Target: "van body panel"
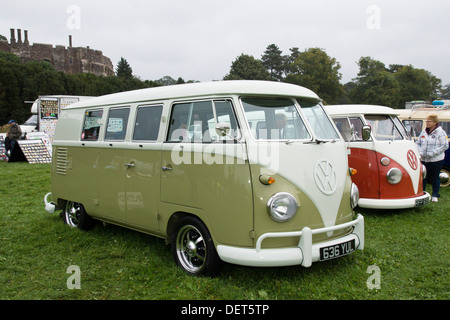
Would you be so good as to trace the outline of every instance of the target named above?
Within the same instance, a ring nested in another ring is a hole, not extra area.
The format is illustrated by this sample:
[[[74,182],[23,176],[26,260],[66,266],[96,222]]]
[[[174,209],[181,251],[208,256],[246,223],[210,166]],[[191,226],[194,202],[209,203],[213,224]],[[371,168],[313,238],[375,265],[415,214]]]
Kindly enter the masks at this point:
[[[319,199],[323,196],[317,195],[315,199],[311,196],[313,193],[312,189],[317,188],[312,184],[306,185],[297,183],[302,179],[307,180],[312,173],[308,173],[307,170],[298,170],[290,173],[286,171],[284,176],[279,172],[275,174],[270,170],[259,165],[251,165],[252,177],[254,184],[255,232],[255,238],[257,239],[264,234],[270,232],[284,232],[297,231],[307,227],[314,229],[318,229],[334,225],[339,225],[353,220],[355,216],[349,202],[351,182],[348,176],[342,179],[342,189],[336,192],[341,194],[341,199],[337,196],[327,196],[324,201],[328,201],[332,203],[336,201],[334,205],[339,207],[337,215],[329,214],[335,212],[335,210],[330,210],[325,206],[318,205]],[[283,190],[293,195],[299,200],[300,206],[296,216],[291,220],[283,224],[273,221],[267,211],[267,200],[279,189]],[[263,248],[289,247],[298,245],[299,240],[299,236],[293,236],[291,237],[271,238],[266,240],[262,243]],[[327,233],[318,233],[313,235],[312,239],[312,243],[317,243],[340,237],[351,232],[351,228],[344,230],[339,230]],[[268,174],[275,178],[275,183],[272,185],[265,185],[260,182],[259,177],[263,174]],[[349,174],[344,171],[344,175]]]
[[[377,145],[377,156],[380,163],[382,157],[388,157],[394,162],[384,168],[387,169],[396,165],[398,167],[407,172],[402,176],[409,179],[408,183],[404,184],[397,192],[405,192],[404,198],[408,194],[415,194],[422,193],[422,173],[420,163],[420,157],[416,145],[409,140],[404,140],[400,141],[395,141],[395,143],[383,141]],[[387,183],[386,178],[382,182]]]
[[[96,148],[92,148],[77,146],[76,147],[55,145],[54,142],[53,153],[52,178],[51,182],[52,186],[52,193],[54,192],[58,199],[69,199],[76,202],[83,203],[86,209],[94,216],[98,213],[98,198],[99,182],[97,169],[100,151]],[[83,161],[76,161],[82,157]]]
[[[336,223],[338,211],[330,209],[339,206],[346,186],[347,170],[334,171],[334,168],[346,168],[347,162],[343,141],[338,142],[320,144],[310,144],[299,146],[300,142],[294,142],[290,144],[273,142],[265,143],[261,142],[254,146],[257,150],[252,150],[252,146],[249,146],[249,161],[256,164],[252,165],[253,179],[255,187],[255,201],[261,198],[267,199],[268,193],[263,197],[258,197],[258,192],[263,192],[259,178],[258,168],[262,168],[266,171],[275,173],[287,183],[283,188],[297,195],[301,202],[299,213],[294,220],[287,222],[287,225],[277,226],[284,228],[290,224],[293,228],[300,228],[306,225],[313,227],[327,227]],[[257,206],[255,202],[255,212],[265,211],[266,203],[262,202]],[[263,223],[261,227],[255,225],[255,229],[262,233],[266,232],[265,228],[275,228],[271,225],[264,227]],[[262,159],[257,159],[256,154],[261,158],[265,150],[271,150],[275,153]],[[334,175],[329,172],[325,172],[328,176],[323,173],[330,169],[324,166],[331,165]],[[272,185],[265,188],[270,193]],[[335,156],[331,160],[330,154],[342,156]],[[312,182],[306,185],[304,181]],[[255,218],[255,224],[259,221]]]
[[[99,162],[98,179],[102,182],[102,186],[99,190],[99,209],[103,216],[113,220],[119,223],[126,223],[147,231],[155,231],[159,230],[159,224],[157,218],[160,190],[159,182],[160,178],[160,168],[161,156],[160,145],[156,144],[152,144],[145,150],[139,150],[137,145],[135,148],[123,148],[105,147],[102,151]]]
[[[348,163],[349,167],[357,169],[357,174],[352,177],[353,182],[357,184],[360,194],[360,198],[369,198],[380,199],[380,180],[381,176],[379,173],[378,158],[376,153],[374,150],[357,147],[358,142],[355,142],[355,146],[350,148],[349,162]],[[360,144],[366,145],[371,142],[360,142]]]
[[[232,143],[193,144],[189,143],[163,143],[162,166],[172,168],[161,172],[161,201],[185,206],[188,213],[190,208],[196,208],[201,209],[208,213],[208,219],[215,241],[229,245],[252,246],[254,241],[249,237],[253,227],[253,214],[252,194],[252,187],[248,163],[244,160],[243,145]]]

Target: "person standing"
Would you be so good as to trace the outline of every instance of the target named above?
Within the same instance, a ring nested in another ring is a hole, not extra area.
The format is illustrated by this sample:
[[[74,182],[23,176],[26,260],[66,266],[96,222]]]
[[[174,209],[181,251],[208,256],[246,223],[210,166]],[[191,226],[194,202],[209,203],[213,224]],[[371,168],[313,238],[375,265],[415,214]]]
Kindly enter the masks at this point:
[[[425,191],[427,179],[430,180],[432,187],[432,202],[438,202],[439,195],[440,181],[439,175],[442,167],[445,155],[445,152],[449,147],[446,133],[439,124],[437,115],[429,115],[426,119],[426,128],[421,133],[417,142],[422,163],[426,166],[427,174],[423,181],[423,188]]]

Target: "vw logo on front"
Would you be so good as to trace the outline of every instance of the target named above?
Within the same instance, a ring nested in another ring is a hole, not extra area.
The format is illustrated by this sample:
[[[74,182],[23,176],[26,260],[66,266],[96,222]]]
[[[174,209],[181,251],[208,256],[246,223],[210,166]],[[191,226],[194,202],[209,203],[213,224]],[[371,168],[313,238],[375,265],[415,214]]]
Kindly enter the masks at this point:
[[[413,170],[416,170],[418,167],[418,161],[416,156],[413,150],[409,150],[407,153],[407,159],[410,166]]]
[[[336,173],[333,166],[331,162],[326,159],[321,159],[315,164],[314,173],[314,179],[317,186],[321,192],[327,195],[331,195],[336,191],[337,187],[337,180]]]

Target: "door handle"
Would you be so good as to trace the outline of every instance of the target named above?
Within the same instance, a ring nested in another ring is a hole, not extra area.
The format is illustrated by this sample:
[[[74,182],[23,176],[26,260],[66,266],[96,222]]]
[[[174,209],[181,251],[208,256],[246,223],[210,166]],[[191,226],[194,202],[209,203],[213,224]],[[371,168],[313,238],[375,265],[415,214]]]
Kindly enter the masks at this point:
[[[167,166],[162,166],[162,171],[169,171],[173,169],[171,165],[170,164]]]

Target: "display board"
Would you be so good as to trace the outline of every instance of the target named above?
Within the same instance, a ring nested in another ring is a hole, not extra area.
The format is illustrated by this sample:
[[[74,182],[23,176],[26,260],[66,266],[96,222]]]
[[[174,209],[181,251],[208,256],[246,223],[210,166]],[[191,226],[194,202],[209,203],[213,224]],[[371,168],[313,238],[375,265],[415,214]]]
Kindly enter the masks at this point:
[[[0,135],[0,161],[8,161],[8,158],[6,154],[5,143],[3,135]]]
[[[47,149],[44,142],[40,139],[36,140],[19,140],[18,143],[22,151],[26,158],[29,163],[51,163],[51,158],[50,154]]]
[[[51,156],[46,147],[44,142],[40,138],[35,140],[18,140],[13,149],[9,158],[9,162],[15,162],[24,161],[28,162],[32,164],[37,163],[51,163]]]
[[[44,132],[30,132],[28,133],[27,134],[27,139],[30,140],[37,140],[41,139],[43,143],[44,143],[48,151],[51,157],[52,154],[52,142],[50,139],[49,135]]]
[[[58,119],[59,111],[58,99],[56,98],[42,98],[40,102],[40,107],[41,119]]]

